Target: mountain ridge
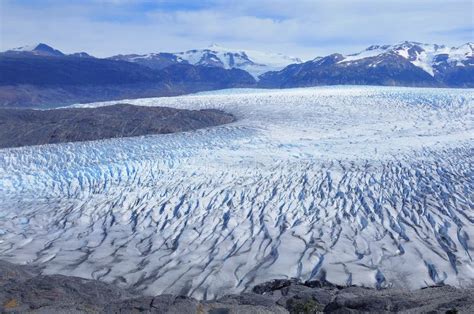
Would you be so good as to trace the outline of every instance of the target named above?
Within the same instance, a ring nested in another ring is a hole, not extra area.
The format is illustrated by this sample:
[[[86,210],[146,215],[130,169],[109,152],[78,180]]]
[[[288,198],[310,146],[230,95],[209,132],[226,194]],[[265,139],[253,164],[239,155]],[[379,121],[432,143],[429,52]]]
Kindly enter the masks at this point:
[[[280,53],[269,53],[253,50],[230,49],[212,43],[208,48],[198,49],[193,49],[181,52],[163,52],[144,54],[117,55],[108,58],[123,60],[137,63],[159,69],[165,67],[169,62],[182,63],[212,67],[220,67],[226,69],[230,69],[235,68],[244,70],[251,74],[256,80],[262,74],[269,71],[281,70],[290,64],[297,63],[302,63],[301,59],[284,55]]]
[[[357,53],[344,55],[336,53],[303,62],[299,59],[279,54],[265,53],[249,50],[234,50],[214,45],[208,48],[175,53],[159,52],[155,53],[118,55],[107,58],[97,58],[85,52],[66,54],[43,43],[8,50],[0,54],[0,106],[15,107],[54,106],[74,103],[176,95],[200,91],[239,87],[280,88],[305,87],[325,85],[371,85],[394,86],[474,88],[474,44],[470,42],[456,47],[407,41],[393,45],[373,45]]]
[[[337,53],[322,57],[318,57],[314,59],[298,65],[291,65],[280,71],[268,72],[260,76],[260,84],[264,87],[297,87],[323,85],[348,84],[365,85],[365,84],[415,86],[452,87],[474,87],[474,44],[469,42],[457,47],[448,47],[443,45],[418,43],[406,41],[400,44],[390,45],[373,45],[358,53],[343,55]],[[424,75],[422,71],[430,76]]]
[[[189,50],[178,52],[156,52],[144,54],[120,54],[98,59],[109,59],[139,63],[145,59],[151,60],[157,57],[168,58],[175,63],[187,63],[195,65],[214,66],[228,68],[239,68],[243,65],[249,64],[268,67],[279,67],[317,61],[336,54],[342,56],[341,63],[345,63],[377,56],[391,54],[397,54],[412,62],[415,66],[420,67],[433,76],[433,71],[428,63],[441,63],[444,58],[461,66],[467,60],[469,65],[473,65],[474,49],[474,42],[468,42],[458,46],[450,46],[435,44],[430,44],[413,41],[405,41],[397,44],[372,45],[361,51],[354,53],[346,54],[334,53],[329,55],[316,57],[310,60],[304,61],[300,58],[288,56],[280,53],[271,53],[253,50],[225,48],[217,44],[213,44],[206,48]],[[66,54],[44,43],[37,43],[7,50],[0,53],[1,54],[25,54],[57,56],[94,57],[86,52],[79,52]],[[232,56],[238,56],[241,63],[239,64]],[[273,63],[264,59],[274,57]],[[221,55],[229,58],[225,63]]]
[[[249,87],[255,85],[255,79],[245,71],[238,69],[228,69],[187,64],[172,64],[160,70],[128,61],[96,58],[84,52],[67,55],[49,46],[42,44],[32,48],[10,50],[0,54],[0,107],[46,107],[66,105],[81,102],[87,102],[113,100],[129,98],[154,97],[176,95],[206,90],[211,90],[238,87]]]

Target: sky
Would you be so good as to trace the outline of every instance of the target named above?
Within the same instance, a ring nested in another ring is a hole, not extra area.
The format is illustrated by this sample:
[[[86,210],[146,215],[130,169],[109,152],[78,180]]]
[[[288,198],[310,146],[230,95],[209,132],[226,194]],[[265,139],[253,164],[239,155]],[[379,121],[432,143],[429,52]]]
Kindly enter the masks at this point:
[[[48,44],[66,53],[85,51],[97,57],[105,57],[122,53],[173,52],[206,47],[214,43],[229,48],[278,52],[304,59],[308,59],[336,52],[345,53],[354,53],[374,44],[395,44],[406,40],[455,46],[474,41],[474,1],[469,0],[249,0],[29,0],[0,0],[0,51],[40,42]]]

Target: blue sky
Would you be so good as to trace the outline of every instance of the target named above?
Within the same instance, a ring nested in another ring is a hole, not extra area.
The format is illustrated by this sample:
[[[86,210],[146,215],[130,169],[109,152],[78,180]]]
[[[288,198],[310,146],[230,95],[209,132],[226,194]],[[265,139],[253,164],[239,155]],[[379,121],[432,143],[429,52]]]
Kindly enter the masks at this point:
[[[349,53],[358,51],[372,44],[391,44],[407,40],[452,45],[458,45],[474,40],[474,9],[472,0],[293,0],[146,0],[0,0],[0,50],[43,41],[65,52],[86,51],[100,57],[121,53],[142,53],[162,51],[178,51],[195,48],[204,48],[215,42],[226,47],[279,52],[307,59],[335,52]]]

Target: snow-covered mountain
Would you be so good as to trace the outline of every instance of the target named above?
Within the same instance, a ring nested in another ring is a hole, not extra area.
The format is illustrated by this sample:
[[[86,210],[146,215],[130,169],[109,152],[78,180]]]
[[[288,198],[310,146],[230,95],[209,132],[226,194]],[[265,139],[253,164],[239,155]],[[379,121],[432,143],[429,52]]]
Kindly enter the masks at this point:
[[[108,59],[120,61],[125,61],[139,64],[156,70],[160,70],[165,68],[171,65],[178,64],[189,64],[187,61],[179,57],[172,53],[151,53],[147,54],[122,54],[113,56]]]
[[[41,56],[64,56],[64,54],[60,51],[51,47],[51,46],[47,45],[43,43],[38,43],[36,44],[28,45],[20,47],[14,48],[10,50],[5,51],[5,53],[16,54],[29,54]]]
[[[462,67],[472,65],[474,65],[473,53],[474,51],[474,43],[467,43],[458,47],[448,47],[444,45],[417,43],[419,42],[405,42],[395,45],[373,45],[361,52],[344,56],[340,63],[347,63],[363,59],[393,55],[397,55],[402,57],[423,70],[433,76],[440,71],[440,67],[444,67],[446,64],[450,66],[458,66]],[[374,62],[373,66],[377,66]]]
[[[230,69],[234,68],[241,69],[246,71],[256,78],[263,73],[270,71],[277,71],[282,69],[290,64],[298,64],[302,62],[299,58],[287,56],[279,53],[270,53],[252,50],[238,50],[226,48],[214,44],[209,47],[204,49],[194,49],[183,52],[167,53],[153,53],[141,55],[134,54],[130,55],[119,55],[111,57],[112,59],[121,60],[138,63],[157,69],[161,69],[171,64],[178,63],[188,63],[194,65],[214,67],[220,67],[226,69]]]
[[[473,55],[474,43],[467,43],[458,47],[449,47],[441,45],[412,42],[405,42],[395,45],[371,46],[359,53],[344,55],[337,53],[323,57],[318,57],[310,61],[300,64],[293,64],[280,71],[264,73],[260,78],[260,85],[267,87],[296,87],[322,85],[351,84],[364,85],[394,85],[409,86],[474,87],[474,59]]]
[[[252,50],[237,50],[226,48],[213,44],[208,49],[193,50],[177,53],[176,55],[192,64],[208,66],[219,66],[227,69],[234,68],[238,68],[247,71],[256,78],[263,73],[270,71],[277,71],[282,69],[290,64],[297,64],[302,62],[299,58],[287,56],[279,53],[270,53]]]
[[[44,43],[34,43],[36,44],[27,45],[0,52],[0,54],[13,55],[28,55],[39,56],[60,57],[69,56],[73,57],[84,58],[95,58],[89,54],[85,52],[79,52],[70,54],[66,54],[57,49],[54,48]]]
[[[173,77],[183,83],[191,77],[191,84],[193,75],[185,70],[217,73],[216,69],[233,71],[244,70],[255,87],[277,88],[298,87],[325,85],[381,85],[474,88],[474,43],[467,43],[458,47],[450,47],[442,45],[413,42],[406,41],[395,45],[373,45],[360,52],[346,55],[338,53],[316,58],[303,63],[300,59],[277,53],[269,53],[250,50],[236,50],[214,45],[204,49],[195,49],[182,52],[163,52],[144,54],[122,54],[99,60],[123,61],[155,70],[164,70],[174,72]],[[86,52],[67,55],[45,44],[37,44],[10,50],[0,55],[13,55],[17,57],[42,56],[70,57],[86,59],[92,59]],[[210,79],[218,83],[222,81],[222,77],[209,75]],[[54,57],[41,63],[55,62]],[[178,75],[186,73],[191,74],[180,77]],[[68,73],[65,68],[62,73]]]

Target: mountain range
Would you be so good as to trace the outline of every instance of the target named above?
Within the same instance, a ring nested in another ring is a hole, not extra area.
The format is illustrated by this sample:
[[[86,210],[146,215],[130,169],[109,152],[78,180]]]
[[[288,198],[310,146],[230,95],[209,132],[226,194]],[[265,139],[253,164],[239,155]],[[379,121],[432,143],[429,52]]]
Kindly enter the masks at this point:
[[[291,87],[344,84],[367,85],[429,86],[438,87],[474,87],[474,43],[468,43],[458,47],[448,47],[441,45],[433,45],[414,42],[405,42],[397,45],[371,46],[359,53],[344,55],[336,53],[323,57],[319,57],[304,63],[291,65],[280,71],[269,72],[260,76],[260,85],[268,87],[276,87],[280,88]]]
[[[132,55],[118,55],[109,58],[111,59],[132,62],[157,69],[161,69],[172,64],[181,63],[190,64],[198,66],[217,67],[227,69],[237,68],[245,71],[249,73],[256,79],[262,74],[271,71],[279,71],[291,64],[298,64],[303,63],[301,59],[277,53],[268,53],[250,50],[235,50],[222,47],[216,44],[212,44],[209,48],[189,50],[184,52],[168,53],[153,53],[142,55],[130,54]]]
[[[54,106],[72,103],[119,99],[174,95],[206,90],[241,87],[281,88],[344,84],[365,85],[381,85],[474,88],[474,44],[470,42],[458,47],[412,42],[404,42],[396,45],[374,45],[358,53],[346,55],[336,53],[304,62],[298,58],[275,53],[267,53],[249,50],[234,50],[214,45],[204,49],[197,49],[180,52],[161,52],[146,54],[117,55],[106,58],[96,58],[85,52],[68,54],[42,43],[13,49],[0,53],[0,106],[18,107],[25,106]]]
[[[220,67],[196,65],[183,62],[173,62],[165,67],[151,67],[134,62],[130,62],[111,58],[96,58],[84,52],[67,55],[45,44],[39,44],[6,51],[0,54],[0,106],[7,107],[52,107],[81,102],[103,101],[108,100],[176,95],[206,90],[211,90],[238,87],[255,87],[256,81],[248,72],[235,68],[227,69]]]

